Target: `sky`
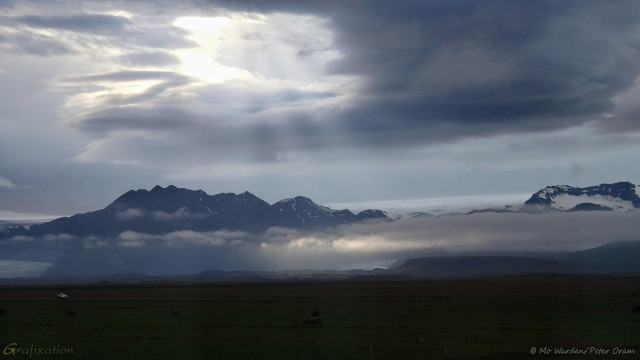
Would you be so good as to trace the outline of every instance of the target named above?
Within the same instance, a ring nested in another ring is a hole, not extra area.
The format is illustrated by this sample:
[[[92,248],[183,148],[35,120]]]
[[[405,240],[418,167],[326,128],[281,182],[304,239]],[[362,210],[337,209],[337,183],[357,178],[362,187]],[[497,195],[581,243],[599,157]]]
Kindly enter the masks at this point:
[[[301,194],[321,204],[424,204],[430,200],[495,198],[505,202],[520,201],[547,185],[587,186],[616,181],[640,182],[637,156],[640,152],[640,60],[640,4],[632,1],[603,2],[577,1],[378,1],[374,0],[312,1],[253,0],[243,1],[0,1],[0,211],[66,215],[103,208],[127,190],[172,185],[214,193],[249,191],[270,203]]]

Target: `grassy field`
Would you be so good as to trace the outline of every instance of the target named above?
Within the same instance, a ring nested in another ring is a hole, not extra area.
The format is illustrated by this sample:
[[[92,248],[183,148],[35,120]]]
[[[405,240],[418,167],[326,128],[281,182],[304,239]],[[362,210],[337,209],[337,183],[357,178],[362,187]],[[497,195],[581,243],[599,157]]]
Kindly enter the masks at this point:
[[[640,314],[630,314],[630,310],[640,303],[640,276],[612,276],[608,277],[514,277],[477,280],[381,281],[256,284],[174,284],[12,287],[0,287],[0,307],[7,311],[0,318],[0,359],[30,359],[27,353],[11,354],[11,348],[21,348],[58,349],[53,355],[32,354],[31,359],[360,359],[546,359],[597,358],[636,359],[640,357]],[[324,327],[304,327],[300,324],[315,308],[320,311]],[[562,349],[569,351],[585,351],[591,355],[553,355]],[[55,293],[63,291],[71,295],[69,300],[55,300]],[[182,309],[182,316],[170,316],[172,309]],[[613,354],[620,350],[636,352],[628,355]],[[65,311],[74,312],[77,316],[65,315]],[[599,350],[608,354],[594,354]]]

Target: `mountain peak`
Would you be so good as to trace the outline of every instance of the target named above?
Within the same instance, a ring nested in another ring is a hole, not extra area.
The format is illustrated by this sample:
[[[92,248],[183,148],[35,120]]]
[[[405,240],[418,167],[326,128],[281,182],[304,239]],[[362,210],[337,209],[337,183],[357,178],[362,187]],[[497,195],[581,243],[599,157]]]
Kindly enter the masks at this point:
[[[169,185],[165,188],[159,185],[155,185],[150,191],[151,192],[168,191],[172,191],[180,189],[174,185]]]
[[[158,192],[164,190],[164,188],[159,185],[154,186],[150,191],[153,192]]]
[[[260,199],[257,196],[248,191],[245,191],[237,196],[241,196],[247,199]]]
[[[630,211],[640,207],[640,187],[630,182],[619,182],[611,184],[603,184],[596,186],[582,188],[565,185],[548,186],[535,193],[530,199],[525,202],[525,209],[529,210],[533,208],[541,210],[558,210],[567,211],[609,209],[617,211]]]

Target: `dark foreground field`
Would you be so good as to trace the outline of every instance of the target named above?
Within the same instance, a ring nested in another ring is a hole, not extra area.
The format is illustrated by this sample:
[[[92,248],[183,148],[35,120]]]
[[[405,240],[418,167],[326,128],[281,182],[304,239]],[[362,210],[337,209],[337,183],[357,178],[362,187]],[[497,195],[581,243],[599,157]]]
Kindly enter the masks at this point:
[[[0,315],[0,359],[342,359],[505,359],[640,358],[640,314],[630,314],[631,309],[640,303],[640,276],[582,277],[517,277],[480,280],[380,281],[323,283],[221,284],[177,285],[173,284],[15,287],[0,287],[0,307],[7,312]],[[304,327],[300,324],[315,308],[320,311],[324,327]],[[58,291],[69,293],[69,300],[55,300]],[[576,355],[553,355],[559,351],[576,352]],[[182,315],[170,316],[173,309],[182,309]]]

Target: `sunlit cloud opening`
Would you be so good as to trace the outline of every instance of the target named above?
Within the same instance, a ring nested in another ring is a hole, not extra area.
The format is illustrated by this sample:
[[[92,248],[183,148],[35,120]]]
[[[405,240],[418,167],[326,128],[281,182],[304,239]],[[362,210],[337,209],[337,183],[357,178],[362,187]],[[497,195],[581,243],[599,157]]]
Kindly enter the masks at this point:
[[[93,138],[73,159],[85,162],[107,162],[115,164],[145,164],[162,167],[171,166],[174,173],[192,180],[211,168],[216,177],[223,173],[237,178],[237,171],[220,171],[220,161],[250,169],[250,174],[272,171],[267,167],[260,167],[264,162],[293,163],[302,164],[307,158],[302,151],[289,151],[323,136],[324,124],[333,118],[317,114],[335,113],[354,95],[354,76],[331,74],[326,68],[330,62],[342,56],[335,47],[333,30],[328,20],[318,16],[281,13],[260,14],[231,12],[222,15],[177,17],[170,21],[177,38],[184,41],[174,48],[155,49],[135,47],[127,48],[108,46],[103,47],[116,62],[103,63],[99,68],[86,67],[91,71],[58,77],[53,82],[54,87],[65,94],[65,103],[58,111],[65,124],[87,133]],[[201,141],[192,141],[186,146],[173,146],[183,139],[197,137],[206,132],[213,135]],[[160,163],[154,163],[148,154],[166,153],[171,155]],[[187,155],[196,148],[210,155],[195,158]],[[223,151],[209,151],[226,142],[234,144]],[[308,139],[300,139],[300,133],[310,134]],[[91,64],[90,56],[79,55]],[[227,150],[234,158],[222,156]],[[248,160],[248,163],[238,163],[237,159]],[[152,141],[167,138],[168,142]]]
[[[221,83],[234,79],[249,81],[269,82],[287,80],[299,87],[309,86],[327,88],[326,82],[334,82],[327,78],[318,81],[318,76],[324,75],[324,67],[327,62],[340,56],[339,52],[333,48],[333,34],[326,26],[325,20],[317,17],[288,14],[273,14],[233,13],[226,16],[206,17],[182,17],[175,20],[172,24],[189,32],[188,39],[199,46],[178,50],[174,53],[182,62],[179,71],[207,83]]]
[[[242,78],[249,79],[253,78],[250,73],[241,69],[232,67],[224,66],[216,62],[213,56],[205,53],[203,50],[189,50],[181,51],[178,55],[182,62],[181,72],[185,74],[199,79],[207,83],[222,83],[228,80]]]
[[[176,54],[181,61],[180,72],[186,75],[191,76],[207,83],[221,83],[233,79],[241,79],[248,80],[253,78],[251,73],[243,69],[236,67],[223,65],[217,59],[224,56],[220,51],[221,45],[230,39],[224,34],[230,32],[234,26],[238,26],[247,19],[240,17],[231,18],[229,17],[183,17],[175,20],[173,25],[184,29],[190,31],[189,39],[201,46],[196,48],[179,50]],[[247,20],[253,22],[256,20]]]

